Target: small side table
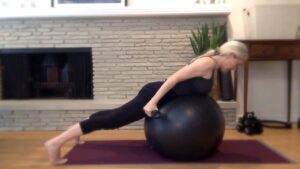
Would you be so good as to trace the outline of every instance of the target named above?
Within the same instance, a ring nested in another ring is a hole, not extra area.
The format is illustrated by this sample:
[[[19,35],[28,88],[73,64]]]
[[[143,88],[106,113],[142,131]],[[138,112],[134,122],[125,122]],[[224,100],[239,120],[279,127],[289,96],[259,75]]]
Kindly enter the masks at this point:
[[[263,61],[282,60],[287,61],[287,78],[288,82],[287,93],[287,121],[285,122],[270,120],[263,121],[268,124],[269,123],[281,124],[286,128],[291,128],[291,95],[292,73],[292,60],[300,59],[300,40],[245,40],[241,42],[243,42],[248,46],[249,50],[249,61],[245,64],[244,69],[244,113],[247,112],[248,92],[248,80],[249,66],[249,62],[254,61]]]

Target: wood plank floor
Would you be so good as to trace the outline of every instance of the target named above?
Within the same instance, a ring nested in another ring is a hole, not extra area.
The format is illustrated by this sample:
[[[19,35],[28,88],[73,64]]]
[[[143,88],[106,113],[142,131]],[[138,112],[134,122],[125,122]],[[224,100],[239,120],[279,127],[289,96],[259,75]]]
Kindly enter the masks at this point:
[[[254,136],[249,136],[239,133],[234,130],[226,130],[225,135],[225,139],[253,139],[262,141],[287,157],[295,163],[288,164],[203,164],[199,163],[195,164],[166,164],[144,165],[139,164],[137,165],[132,164],[128,165],[92,165],[64,166],[54,167],[49,164],[43,144],[46,140],[56,135],[61,132],[48,131],[36,132],[0,132],[0,169],[48,169],[52,168],[81,169],[130,169],[128,168],[137,169],[195,169],[274,169],[300,169],[300,130],[295,127],[291,130],[277,129],[265,129],[264,135]],[[130,139],[144,139],[144,133],[140,130],[115,130],[111,131],[102,131],[96,132],[82,137],[83,140],[107,140]],[[71,142],[62,148],[62,153],[64,154],[70,150],[75,142]]]

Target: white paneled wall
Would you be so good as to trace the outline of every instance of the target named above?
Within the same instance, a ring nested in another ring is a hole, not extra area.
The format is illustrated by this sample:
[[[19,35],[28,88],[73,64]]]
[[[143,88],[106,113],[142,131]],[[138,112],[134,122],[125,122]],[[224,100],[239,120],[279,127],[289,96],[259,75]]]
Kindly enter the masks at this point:
[[[286,69],[287,67],[285,63],[280,61],[276,61],[272,62],[268,61],[267,62],[263,61],[252,61],[249,65],[248,98],[249,98],[248,103],[248,111],[255,111],[260,118],[267,119],[274,119],[279,120],[285,118],[285,113],[287,110],[287,103],[286,105],[287,96],[286,92],[287,88],[287,80],[286,82],[287,73]]]
[[[283,61],[251,61],[249,65],[249,70],[248,93],[248,111],[254,111],[258,117],[263,119],[280,120],[286,120],[287,118],[287,62]],[[300,94],[299,91],[299,80],[300,66],[299,61],[294,61],[293,65],[292,90],[292,105],[291,109],[292,117],[292,121],[296,121],[297,117],[299,113],[299,102],[298,104]]]

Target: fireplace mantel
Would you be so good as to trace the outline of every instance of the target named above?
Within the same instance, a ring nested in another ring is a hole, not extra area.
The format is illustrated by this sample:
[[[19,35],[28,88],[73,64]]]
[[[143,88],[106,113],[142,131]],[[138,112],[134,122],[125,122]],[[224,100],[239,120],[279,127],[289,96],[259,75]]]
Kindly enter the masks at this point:
[[[225,16],[229,15],[232,6],[224,4],[225,5],[201,5],[189,7],[173,8],[150,8],[152,9],[147,8],[127,7],[118,8],[110,9],[105,8],[103,9],[93,8],[89,9],[83,8],[43,8],[37,9],[39,8],[33,9],[1,9],[0,14],[0,19],[10,19],[14,18],[16,19],[21,18],[19,19],[26,18],[68,18],[73,17],[77,18],[88,17],[138,17],[161,16],[216,16],[221,15]]]

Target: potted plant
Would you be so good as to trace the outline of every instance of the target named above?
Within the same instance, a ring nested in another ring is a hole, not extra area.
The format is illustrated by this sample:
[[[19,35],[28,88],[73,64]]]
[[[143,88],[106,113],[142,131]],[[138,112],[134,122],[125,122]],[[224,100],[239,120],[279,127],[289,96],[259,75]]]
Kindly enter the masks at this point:
[[[207,24],[205,24],[201,27],[201,31],[199,27],[196,31],[192,31],[192,37],[190,37],[191,44],[195,55],[197,56],[202,54],[209,50],[210,49],[214,49],[218,47],[223,44],[226,40],[226,24],[219,25],[213,24],[212,24],[210,28]]]

